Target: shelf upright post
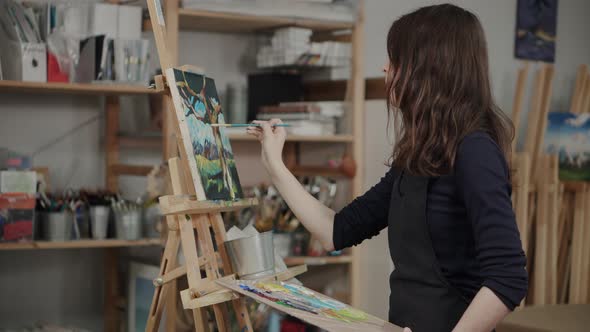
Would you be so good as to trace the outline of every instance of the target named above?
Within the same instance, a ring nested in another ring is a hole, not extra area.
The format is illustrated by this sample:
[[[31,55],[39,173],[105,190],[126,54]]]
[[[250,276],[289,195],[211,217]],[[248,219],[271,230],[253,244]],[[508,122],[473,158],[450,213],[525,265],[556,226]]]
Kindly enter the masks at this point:
[[[179,24],[179,0],[164,0],[164,4],[166,42],[168,53],[168,59],[170,66],[178,66],[178,46]],[[178,156],[178,152],[175,134],[174,122],[172,117],[174,113],[169,108],[172,104],[170,93],[164,93],[162,100],[162,128],[163,136],[162,155],[163,161],[167,161],[171,158]],[[166,70],[168,68],[162,68],[162,71]]]
[[[353,114],[352,119],[352,129],[353,141],[349,148],[352,152],[353,157],[356,162],[356,174],[352,182],[352,192],[353,198],[362,194],[363,190],[364,167],[363,162],[364,158],[363,154],[364,122],[365,116],[364,112],[365,94],[364,67],[364,0],[360,0],[358,4],[358,10],[357,19],[353,28],[351,44],[352,52],[351,77],[348,85],[350,93],[347,93],[347,97],[351,98]],[[352,262],[350,265],[350,270],[351,304],[358,307],[360,294],[360,289],[358,284],[360,271],[358,263],[359,257],[359,249],[355,247],[352,250]]]

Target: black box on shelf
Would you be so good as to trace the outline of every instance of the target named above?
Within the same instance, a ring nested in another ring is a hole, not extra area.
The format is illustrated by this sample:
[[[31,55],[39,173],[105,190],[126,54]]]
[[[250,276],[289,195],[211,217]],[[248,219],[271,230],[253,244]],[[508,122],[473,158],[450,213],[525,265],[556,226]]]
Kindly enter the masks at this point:
[[[256,120],[256,115],[260,107],[264,106],[277,105],[282,102],[289,102],[302,101],[304,95],[303,82],[300,74],[288,73],[264,73],[250,74],[248,77],[248,121]]]

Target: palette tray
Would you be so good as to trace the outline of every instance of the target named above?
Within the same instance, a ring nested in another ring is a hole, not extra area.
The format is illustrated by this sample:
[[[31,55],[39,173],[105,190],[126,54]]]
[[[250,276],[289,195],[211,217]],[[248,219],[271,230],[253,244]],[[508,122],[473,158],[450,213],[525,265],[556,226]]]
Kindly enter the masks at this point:
[[[402,332],[401,328],[333,299],[302,286],[284,282],[269,282],[238,280],[217,280],[219,285],[251,298],[260,303],[264,303],[272,308],[300,319],[308,323],[329,331],[381,331]]]

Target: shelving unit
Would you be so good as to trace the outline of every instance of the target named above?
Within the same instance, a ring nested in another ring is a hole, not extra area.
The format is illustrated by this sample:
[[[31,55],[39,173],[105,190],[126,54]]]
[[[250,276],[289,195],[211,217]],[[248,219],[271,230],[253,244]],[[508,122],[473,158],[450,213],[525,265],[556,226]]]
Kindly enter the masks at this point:
[[[0,80],[0,93],[22,93],[73,94],[93,95],[104,96],[134,95],[155,94],[161,93],[153,89],[139,85],[112,84],[108,83],[101,84],[81,83],[68,83],[46,82],[29,82],[6,80]]]
[[[314,39],[348,41],[352,42],[351,78],[345,82],[317,82],[306,88],[308,93],[307,100],[348,100],[352,105],[348,120],[351,130],[349,134],[328,136],[288,136],[286,148],[286,160],[297,160],[298,144],[330,144],[345,145],[348,154],[357,160],[356,176],[351,179],[350,199],[362,194],[363,168],[362,161],[363,115],[365,84],[363,75],[364,13],[362,1],[357,21],[353,23],[281,17],[274,17],[217,12],[179,8],[179,0],[162,0],[166,25],[168,46],[171,51],[173,64],[178,65],[178,34],[180,30],[229,33],[252,33],[284,27],[294,26],[314,29]],[[170,117],[173,113],[167,110],[169,96],[159,91],[142,86],[118,84],[44,83],[0,80],[0,94],[9,93],[70,95],[89,95],[105,98],[106,174],[106,188],[114,191],[118,191],[118,179],[121,175],[144,176],[151,170],[151,166],[121,164],[119,160],[120,147],[162,149],[162,161],[176,156],[177,148]],[[116,331],[119,324],[118,305],[121,301],[117,268],[118,248],[126,247],[156,246],[161,244],[159,239],[144,239],[136,241],[109,240],[85,240],[62,242],[35,241],[28,243],[0,244],[0,251],[15,250],[33,250],[99,248],[104,251],[105,280],[104,285],[104,331]],[[120,107],[118,97],[124,95],[150,95],[161,94],[164,114],[163,119],[163,129],[161,135],[131,136],[121,134],[119,130],[119,119]],[[290,257],[285,260],[288,265],[349,265],[351,292],[350,301],[355,304],[358,296],[356,260],[356,249],[342,256],[320,257]],[[311,167],[294,164],[290,169],[297,175],[322,175],[336,177],[344,177],[341,171],[324,167]],[[242,134],[231,134],[229,139],[235,142],[255,142],[255,138]],[[106,0],[113,4],[120,0]],[[321,97],[323,93],[331,98]]]
[[[113,191],[118,191],[117,177],[113,173],[126,173],[130,168],[117,168],[116,163],[118,156],[118,150],[115,154],[107,147],[118,146],[117,138],[118,118],[120,108],[119,97],[123,95],[139,95],[160,94],[160,91],[139,85],[86,83],[25,82],[20,81],[0,80],[0,94],[12,93],[35,94],[76,95],[88,95],[105,98],[105,109],[107,121],[106,135],[107,149],[106,166],[112,171],[107,171],[107,179],[106,184],[107,188]],[[130,241],[114,239],[96,240],[85,240],[59,242],[37,241],[22,243],[0,243],[0,251],[58,249],[79,249],[92,248],[104,250],[104,287],[105,291],[104,300],[105,331],[115,331],[118,323],[118,305],[121,301],[121,295],[119,291],[119,281],[117,268],[118,262],[118,248],[131,247],[162,246],[161,239],[145,239],[134,241]],[[146,170],[140,166],[135,166],[132,170],[138,175]],[[117,127],[113,130],[113,124]]]
[[[9,243],[0,243],[0,250],[21,250],[44,249],[75,249],[98,248],[134,247],[149,246],[158,246],[162,244],[160,239],[152,239],[128,240],[110,239],[98,240],[85,239],[81,240],[77,240],[60,242],[40,241]]]
[[[329,31],[353,29],[355,25],[348,22],[328,21],[314,19],[279,17],[234,13],[227,13],[216,11],[192,9],[190,8],[178,8],[179,28],[183,30],[190,30],[210,32],[239,33],[249,33],[286,27],[293,27],[293,26],[311,29],[315,31]],[[152,28],[147,20],[144,24],[144,29],[148,30]]]

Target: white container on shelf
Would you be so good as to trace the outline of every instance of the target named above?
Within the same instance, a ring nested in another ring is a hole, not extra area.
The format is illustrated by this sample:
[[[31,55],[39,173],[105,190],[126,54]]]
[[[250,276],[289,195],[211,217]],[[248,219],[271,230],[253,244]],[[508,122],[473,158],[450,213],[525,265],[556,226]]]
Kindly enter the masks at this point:
[[[0,44],[3,45],[0,49],[2,72],[3,79],[8,80],[12,80],[38,82],[47,82],[47,66],[46,45],[42,43],[23,43],[7,40],[0,30]]]
[[[109,218],[110,207],[106,206],[90,206],[91,222],[91,230],[93,239],[101,240],[102,239],[106,239],[107,235],[108,222]]]

